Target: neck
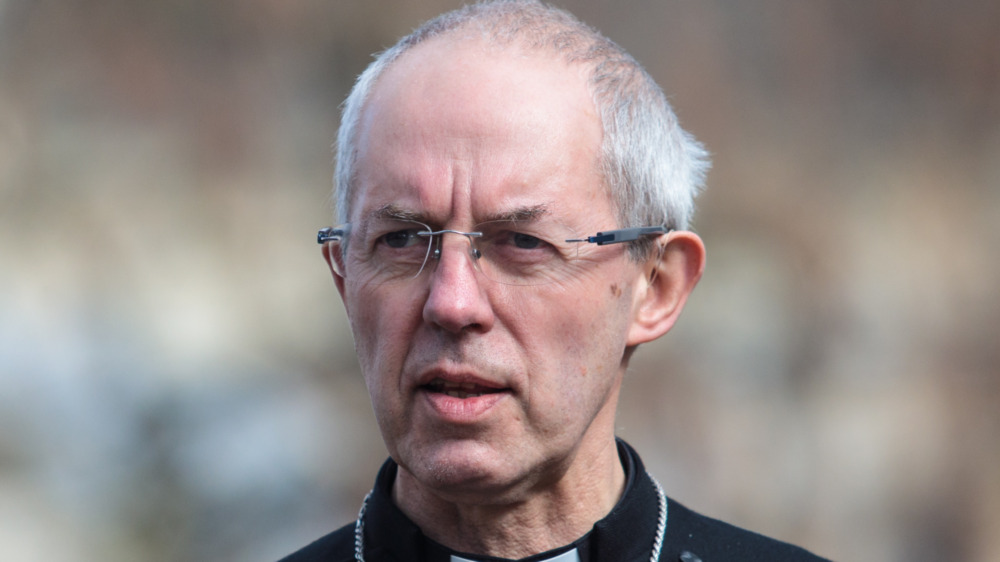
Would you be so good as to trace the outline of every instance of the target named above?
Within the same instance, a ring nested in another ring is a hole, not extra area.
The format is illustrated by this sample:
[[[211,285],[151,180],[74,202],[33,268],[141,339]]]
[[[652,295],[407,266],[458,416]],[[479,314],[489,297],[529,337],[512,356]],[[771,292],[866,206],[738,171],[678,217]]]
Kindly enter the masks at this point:
[[[398,507],[430,538],[441,544],[458,551],[504,558],[522,558],[569,544],[584,535],[615,506],[624,491],[625,477],[612,432],[598,447],[579,448],[567,466],[554,469],[556,476],[537,480],[521,491],[514,486],[502,493],[464,496],[457,502],[454,495],[425,487],[401,466],[398,471],[393,489],[393,498]]]

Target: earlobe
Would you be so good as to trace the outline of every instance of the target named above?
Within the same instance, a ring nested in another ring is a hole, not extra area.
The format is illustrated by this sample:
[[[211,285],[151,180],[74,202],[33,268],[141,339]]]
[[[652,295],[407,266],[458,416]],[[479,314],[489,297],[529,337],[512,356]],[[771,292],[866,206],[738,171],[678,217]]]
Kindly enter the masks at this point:
[[[644,265],[643,274],[635,293],[632,322],[626,344],[631,347],[654,340],[668,332],[677,320],[687,299],[701,277],[705,262],[704,244],[697,235],[689,231],[675,231],[661,237],[659,251]]]

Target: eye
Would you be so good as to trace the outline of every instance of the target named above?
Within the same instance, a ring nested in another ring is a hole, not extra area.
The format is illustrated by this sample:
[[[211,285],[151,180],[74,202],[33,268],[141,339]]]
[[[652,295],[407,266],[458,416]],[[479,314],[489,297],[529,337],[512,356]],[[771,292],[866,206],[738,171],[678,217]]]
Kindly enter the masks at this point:
[[[482,244],[486,251],[495,259],[515,263],[536,263],[540,260],[548,260],[553,258],[559,250],[543,236],[539,232],[530,234],[519,230],[503,230],[494,232],[485,239]]]
[[[540,238],[527,234],[519,232],[514,232],[510,234],[511,241],[516,248],[526,250],[537,249],[544,243]]]
[[[550,244],[540,236],[510,229],[499,229],[486,234],[486,242],[496,249],[505,252],[535,252],[542,250],[550,249]]]
[[[391,248],[403,248],[414,245],[420,241],[417,229],[407,229],[389,232],[381,236],[378,240]]]

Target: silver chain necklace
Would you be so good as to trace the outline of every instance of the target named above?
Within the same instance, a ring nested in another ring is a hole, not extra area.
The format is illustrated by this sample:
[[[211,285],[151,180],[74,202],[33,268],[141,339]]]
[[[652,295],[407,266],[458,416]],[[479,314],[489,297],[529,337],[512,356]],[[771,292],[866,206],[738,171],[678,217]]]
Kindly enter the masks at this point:
[[[665,491],[653,475],[647,472],[647,474],[656,488],[658,496],[658,516],[657,527],[650,558],[650,562],[658,562],[666,527],[666,520],[667,516]],[[355,555],[356,562],[365,562],[363,533],[364,527],[364,517],[369,500],[374,490],[371,490],[366,494],[356,520],[354,533]]]

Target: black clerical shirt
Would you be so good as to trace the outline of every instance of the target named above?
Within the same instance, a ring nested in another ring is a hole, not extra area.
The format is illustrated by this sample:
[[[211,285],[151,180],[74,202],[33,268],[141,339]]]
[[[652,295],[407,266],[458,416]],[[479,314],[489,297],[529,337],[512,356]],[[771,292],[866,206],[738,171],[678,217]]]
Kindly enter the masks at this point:
[[[659,514],[659,495],[651,477],[647,474],[637,453],[624,441],[618,440],[619,455],[626,474],[626,486],[623,496],[608,515],[596,523],[590,532],[571,544],[523,559],[516,562],[546,562],[575,549],[580,562],[649,562],[656,534]],[[659,562],[807,562],[824,560],[802,549],[701,515],[668,498],[665,531]],[[364,521],[364,561],[369,562],[452,562],[453,556],[476,562],[511,562],[503,559],[456,552],[427,538],[395,505],[390,496],[398,466],[390,458],[381,468],[367,506]],[[355,562],[355,523],[350,523],[285,558],[280,562]]]

